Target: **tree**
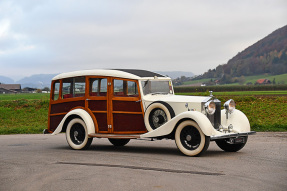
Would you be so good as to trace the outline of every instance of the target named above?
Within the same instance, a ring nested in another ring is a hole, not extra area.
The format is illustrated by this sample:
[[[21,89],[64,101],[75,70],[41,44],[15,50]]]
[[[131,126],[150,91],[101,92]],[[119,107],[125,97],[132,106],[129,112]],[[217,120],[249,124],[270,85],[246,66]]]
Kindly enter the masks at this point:
[[[238,80],[239,84],[242,85],[246,82],[244,81],[246,81],[244,76],[241,76]]]

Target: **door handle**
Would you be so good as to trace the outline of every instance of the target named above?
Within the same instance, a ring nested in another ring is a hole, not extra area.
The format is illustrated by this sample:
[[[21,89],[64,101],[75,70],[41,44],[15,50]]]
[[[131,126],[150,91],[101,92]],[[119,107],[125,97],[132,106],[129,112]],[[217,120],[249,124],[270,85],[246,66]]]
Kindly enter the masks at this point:
[[[137,102],[141,102],[141,100],[137,100],[139,101],[134,101]]]

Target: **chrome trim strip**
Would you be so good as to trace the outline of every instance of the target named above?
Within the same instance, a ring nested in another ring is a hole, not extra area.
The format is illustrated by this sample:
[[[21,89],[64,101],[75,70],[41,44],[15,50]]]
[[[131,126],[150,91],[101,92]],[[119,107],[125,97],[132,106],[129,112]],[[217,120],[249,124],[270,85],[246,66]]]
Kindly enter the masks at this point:
[[[233,138],[239,137],[242,136],[246,136],[256,134],[256,132],[254,131],[249,131],[251,132],[239,133],[230,134],[218,136],[211,136],[210,139],[211,141],[220,139]]]

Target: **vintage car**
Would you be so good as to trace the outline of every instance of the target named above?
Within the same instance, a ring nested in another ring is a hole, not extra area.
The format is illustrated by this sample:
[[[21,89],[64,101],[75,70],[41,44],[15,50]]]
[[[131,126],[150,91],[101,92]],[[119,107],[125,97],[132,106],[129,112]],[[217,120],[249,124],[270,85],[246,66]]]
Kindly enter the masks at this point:
[[[190,156],[197,156],[206,151],[209,145],[210,141],[215,141],[218,146],[225,151],[231,152],[235,152],[243,148],[247,141],[248,135],[256,133],[251,131],[249,122],[245,114],[235,108],[235,103],[232,99],[225,102],[221,111],[221,102],[212,95],[208,96],[186,96],[174,95],[174,90],[170,78],[160,74],[144,70],[122,69],[104,69],[100,70],[92,70],[78,71],[60,74],[52,79],[48,121],[48,129],[44,131],[55,135],[61,132],[65,132],[67,141],[70,147],[74,149],[86,149],[91,145],[93,138],[108,138],[111,143],[116,146],[123,146],[128,143],[131,139],[148,139],[153,140],[170,139],[174,140],[179,150],[184,154]]]

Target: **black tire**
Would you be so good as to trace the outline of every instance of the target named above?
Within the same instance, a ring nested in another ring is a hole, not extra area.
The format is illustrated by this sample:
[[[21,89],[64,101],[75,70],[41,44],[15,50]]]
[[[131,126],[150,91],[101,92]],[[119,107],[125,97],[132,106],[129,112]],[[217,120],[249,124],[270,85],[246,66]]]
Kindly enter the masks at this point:
[[[146,128],[148,131],[152,131],[156,129],[164,124],[175,116],[175,114],[171,106],[165,102],[157,101],[158,102],[154,102],[149,105],[145,112],[144,120]]]
[[[246,135],[245,140],[245,142],[244,143],[236,144],[232,144],[228,143],[228,139],[218,140],[216,142],[217,145],[223,150],[227,152],[236,152],[240,150],[244,147],[247,142],[248,137]]]
[[[109,138],[108,140],[115,146],[123,146],[127,144],[130,140],[131,139],[115,139]]]
[[[204,135],[198,124],[193,121],[189,120],[188,120],[179,124],[179,125],[176,130],[175,135],[175,141],[177,146],[182,153],[188,156],[199,156],[206,151],[209,145],[210,141],[210,137]]]
[[[82,119],[78,118],[74,118],[76,119],[72,119],[68,124],[66,131],[66,138],[69,145],[72,149],[79,150],[83,150],[88,149],[92,142],[93,138],[89,138],[88,135],[87,128],[85,123]]]

